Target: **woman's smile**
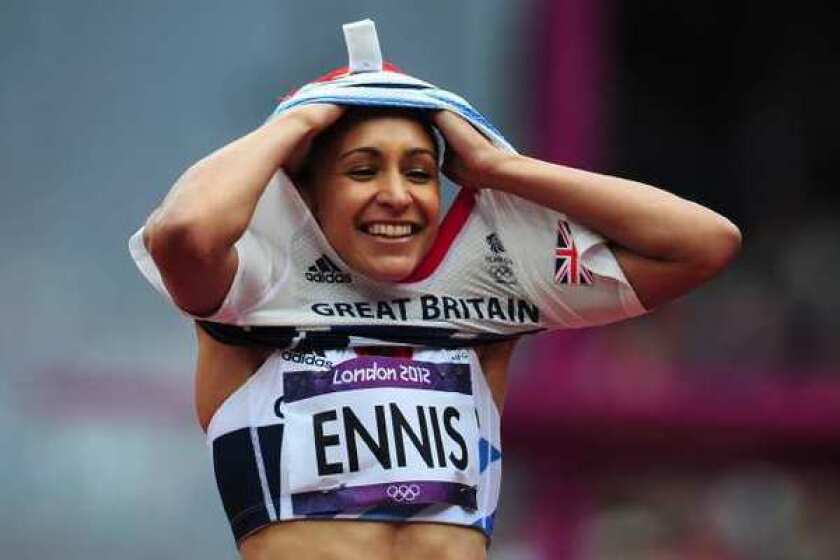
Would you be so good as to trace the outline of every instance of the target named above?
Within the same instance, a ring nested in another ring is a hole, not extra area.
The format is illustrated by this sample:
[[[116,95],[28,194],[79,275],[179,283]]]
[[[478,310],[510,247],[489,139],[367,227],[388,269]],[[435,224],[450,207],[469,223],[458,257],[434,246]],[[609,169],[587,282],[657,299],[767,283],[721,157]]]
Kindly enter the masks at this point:
[[[418,224],[409,222],[391,222],[377,221],[375,222],[369,222],[361,225],[359,229],[366,234],[379,239],[388,241],[401,240],[408,240],[415,234],[422,230],[422,226]]]

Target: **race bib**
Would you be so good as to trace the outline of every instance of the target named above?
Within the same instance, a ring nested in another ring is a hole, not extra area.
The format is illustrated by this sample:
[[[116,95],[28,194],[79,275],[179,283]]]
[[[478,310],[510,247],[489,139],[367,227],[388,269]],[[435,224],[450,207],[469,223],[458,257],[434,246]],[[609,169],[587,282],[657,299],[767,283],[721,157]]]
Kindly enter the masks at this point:
[[[469,364],[436,363],[397,358],[364,356],[345,361],[326,371],[288,371],[283,374],[283,410],[288,438],[284,444],[283,462],[288,466],[286,479],[295,514],[332,513],[365,509],[377,505],[410,505],[445,503],[460,505],[468,509],[476,509],[478,426]]]

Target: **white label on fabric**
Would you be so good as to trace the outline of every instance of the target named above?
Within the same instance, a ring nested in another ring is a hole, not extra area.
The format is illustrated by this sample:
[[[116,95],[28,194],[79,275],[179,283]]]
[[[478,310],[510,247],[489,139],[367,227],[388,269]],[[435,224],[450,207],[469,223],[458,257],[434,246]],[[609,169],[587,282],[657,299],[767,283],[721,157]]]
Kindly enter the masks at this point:
[[[343,28],[349,61],[348,65],[350,73],[380,71],[383,67],[382,55],[374,22],[368,18],[360,21],[344,24]]]
[[[286,421],[286,437],[283,447],[283,462],[288,466],[287,492],[293,494],[412,480],[439,481],[474,486],[478,479],[477,450],[478,428],[468,364],[439,364],[402,359],[377,357],[361,357],[338,364],[329,371],[284,372],[284,410]]]

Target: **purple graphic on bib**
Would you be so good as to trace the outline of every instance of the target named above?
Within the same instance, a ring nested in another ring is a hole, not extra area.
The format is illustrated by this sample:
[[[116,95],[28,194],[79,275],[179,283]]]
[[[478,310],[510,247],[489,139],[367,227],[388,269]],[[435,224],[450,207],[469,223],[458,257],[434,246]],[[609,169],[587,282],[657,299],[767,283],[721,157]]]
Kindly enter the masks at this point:
[[[334,366],[328,371],[307,371],[285,372],[283,378],[285,402],[289,403],[316,396],[336,392],[362,389],[391,387],[462,393],[468,396],[472,394],[470,368],[469,364],[436,363],[400,358],[364,356],[348,360]]]
[[[356,511],[379,505],[391,505],[404,506],[424,504],[446,503],[459,506],[472,511],[477,510],[476,488],[459,483],[436,481],[424,481],[416,480],[348,487],[344,486],[333,489],[292,494],[292,506],[294,515],[308,515],[320,513],[339,513],[349,511]]]

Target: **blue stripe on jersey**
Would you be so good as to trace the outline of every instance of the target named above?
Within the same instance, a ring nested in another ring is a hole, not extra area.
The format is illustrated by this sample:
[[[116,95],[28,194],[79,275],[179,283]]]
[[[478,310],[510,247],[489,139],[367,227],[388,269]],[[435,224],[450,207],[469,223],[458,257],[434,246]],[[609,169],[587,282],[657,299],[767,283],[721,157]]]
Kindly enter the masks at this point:
[[[214,440],[212,448],[215,476],[224,507],[237,541],[252,531],[269,523],[270,518],[266,507],[250,433],[250,428],[246,427],[226,434]]]
[[[479,465],[479,472],[482,473],[486,470],[490,463],[500,460],[502,456],[501,451],[494,446],[487,440],[484,438],[480,438],[478,443]]]

